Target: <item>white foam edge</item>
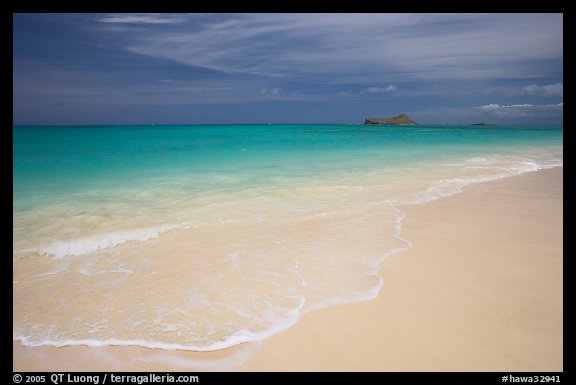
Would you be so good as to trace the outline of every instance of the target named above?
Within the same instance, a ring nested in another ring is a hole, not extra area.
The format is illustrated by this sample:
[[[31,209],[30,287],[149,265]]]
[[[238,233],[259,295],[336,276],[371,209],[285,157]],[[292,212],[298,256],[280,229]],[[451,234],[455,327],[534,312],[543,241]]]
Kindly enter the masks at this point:
[[[405,218],[406,214],[401,211],[394,205],[388,204],[395,214],[394,229],[394,238],[402,242],[405,245],[392,248],[388,250],[379,257],[373,262],[371,271],[366,274],[376,276],[378,281],[368,292],[362,293],[357,293],[352,295],[329,298],[317,304],[306,308],[302,313],[303,314],[319,309],[331,307],[331,306],[370,301],[376,299],[380,291],[384,285],[384,279],[380,274],[381,265],[385,259],[400,252],[410,249],[413,246],[411,241],[401,236],[402,224],[402,220]]]
[[[528,161],[524,161],[524,166],[519,168],[507,169],[507,172],[489,175],[483,175],[472,177],[445,179],[440,180],[436,182],[423,192],[419,194],[414,198],[410,200],[398,202],[400,205],[405,204],[422,204],[431,202],[438,199],[455,195],[462,192],[464,187],[474,184],[492,181],[514,176],[516,176],[531,172],[563,166],[563,160],[555,160],[551,163],[543,164],[539,164],[532,160]]]
[[[54,259],[60,259],[87,254],[99,250],[111,248],[132,241],[137,241],[141,242],[156,238],[161,234],[177,228],[187,228],[186,224],[167,224],[159,226],[115,231],[75,239],[62,241],[54,241],[48,246],[32,250],[45,255],[50,255]]]
[[[166,367],[181,369],[189,369],[208,371],[222,372],[236,370],[246,363],[251,356],[260,348],[260,342],[245,344],[243,348],[221,358],[215,359],[195,359],[185,358],[178,355],[177,351],[164,351],[150,355],[146,355],[136,356],[129,361],[133,363],[138,362],[161,364]]]
[[[120,346],[134,346],[153,349],[170,350],[180,350],[200,352],[205,352],[221,350],[248,342],[255,342],[260,341],[289,328],[298,322],[300,318],[300,313],[297,314],[260,332],[251,332],[247,330],[240,330],[222,340],[205,346],[195,345],[189,345],[177,343],[169,343],[139,339],[122,339],[112,338],[103,340],[89,339],[67,340],[61,340],[43,339],[37,342],[31,340],[32,338],[14,333],[13,340],[18,341],[24,346],[30,347],[47,346],[60,347],[81,345],[91,347]]]

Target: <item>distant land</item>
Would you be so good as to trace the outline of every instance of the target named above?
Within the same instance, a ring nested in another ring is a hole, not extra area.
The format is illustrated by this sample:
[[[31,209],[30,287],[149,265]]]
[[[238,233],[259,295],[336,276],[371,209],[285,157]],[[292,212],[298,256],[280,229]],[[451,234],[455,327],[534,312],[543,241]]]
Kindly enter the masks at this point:
[[[366,118],[364,124],[388,125],[414,125],[418,124],[405,114],[401,114],[390,118]]]

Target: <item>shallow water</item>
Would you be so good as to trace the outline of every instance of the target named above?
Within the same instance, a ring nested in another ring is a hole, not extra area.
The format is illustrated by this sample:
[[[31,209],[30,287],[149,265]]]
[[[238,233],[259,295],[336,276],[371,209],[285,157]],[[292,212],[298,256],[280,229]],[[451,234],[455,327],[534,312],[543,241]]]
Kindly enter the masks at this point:
[[[410,241],[400,237],[403,204],[423,203],[459,192],[465,185],[562,165],[562,127],[498,127],[440,126],[393,127],[328,125],[218,125],[208,126],[14,126],[13,238],[14,284],[13,338],[28,346],[81,344],[92,346],[123,345],[202,351],[220,349],[247,341],[260,340],[294,324],[303,313],[320,307],[375,298],[383,284],[378,268],[383,258],[410,247]]]

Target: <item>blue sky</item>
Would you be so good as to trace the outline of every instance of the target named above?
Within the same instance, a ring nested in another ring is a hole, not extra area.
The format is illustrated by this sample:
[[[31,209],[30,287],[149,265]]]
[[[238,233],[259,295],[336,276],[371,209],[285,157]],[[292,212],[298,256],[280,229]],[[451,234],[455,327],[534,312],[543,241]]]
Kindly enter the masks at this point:
[[[308,123],[362,123],[365,117],[384,117],[405,113],[420,123],[477,123],[520,124],[563,123],[563,14],[13,14],[13,120],[15,124]]]

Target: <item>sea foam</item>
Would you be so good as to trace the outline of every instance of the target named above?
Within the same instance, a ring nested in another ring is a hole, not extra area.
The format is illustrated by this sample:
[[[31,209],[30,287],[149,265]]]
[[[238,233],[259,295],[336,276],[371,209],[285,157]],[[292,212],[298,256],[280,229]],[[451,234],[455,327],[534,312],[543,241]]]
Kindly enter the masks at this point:
[[[476,169],[499,170],[499,172],[491,174],[484,174],[467,177],[460,177],[440,180],[434,183],[424,191],[414,198],[404,202],[406,204],[419,204],[428,203],[440,198],[447,197],[460,193],[464,187],[473,184],[492,181],[504,178],[523,174],[540,170],[563,166],[563,160],[559,159],[555,159],[539,162],[528,159],[521,160],[512,164],[504,165],[500,158],[486,159],[488,158],[474,158],[465,162],[461,167],[469,169]]]
[[[174,229],[186,227],[184,225],[167,224],[154,227],[115,231],[76,239],[62,241],[62,240],[55,241],[51,244],[45,247],[35,250],[42,254],[50,255],[55,259],[78,256],[90,253],[99,250],[110,248],[132,241],[137,241],[141,242],[156,238],[161,234]]]

